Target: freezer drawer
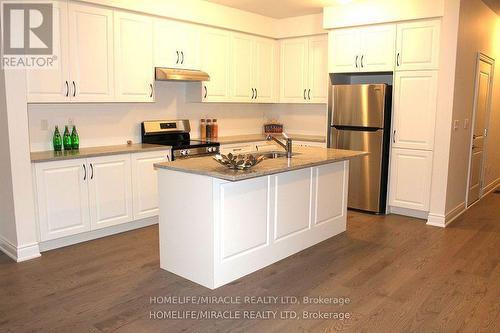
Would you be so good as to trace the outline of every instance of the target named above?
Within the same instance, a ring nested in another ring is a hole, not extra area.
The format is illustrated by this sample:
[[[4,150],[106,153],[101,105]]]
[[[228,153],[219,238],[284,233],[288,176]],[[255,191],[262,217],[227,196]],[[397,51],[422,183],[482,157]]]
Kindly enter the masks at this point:
[[[384,115],[386,100],[386,93],[388,86],[384,84],[358,84],[356,85],[335,85],[331,86],[332,92],[329,97],[333,99],[328,104],[333,105],[331,126],[348,126],[361,127],[384,128]]]
[[[363,151],[369,152],[369,155],[354,159],[350,161],[348,203],[348,207],[351,208],[374,212],[382,212],[386,209],[380,206],[385,205],[385,184],[383,184],[382,172],[383,164],[383,152],[384,130],[375,130],[371,131],[363,130],[354,130],[331,128],[331,136],[332,147],[339,149],[345,149]]]

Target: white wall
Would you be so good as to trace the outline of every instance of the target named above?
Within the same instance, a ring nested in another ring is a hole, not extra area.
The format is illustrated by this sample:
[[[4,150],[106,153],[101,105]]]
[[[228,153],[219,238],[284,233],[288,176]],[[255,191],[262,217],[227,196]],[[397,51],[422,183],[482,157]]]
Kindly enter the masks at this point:
[[[489,128],[489,135],[486,153],[486,173],[485,186],[493,185],[500,180],[500,157],[498,145],[500,141],[500,18],[480,0],[461,0],[456,72],[455,77],[455,91],[453,105],[453,120],[460,120],[460,129],[451,133],[450,156],[446,209],[449,211],[461,204],[465,203],[467,188],[468,165],[470,150],[471,127],[463,129],[464,119],[472,120],[473,113],[477,53],[481,52],[495,59],[496,61]]]
[[[265,114],[271,110],[272,105],[260,104],[208,103],[192,103],[186,102],[185,91],[187,83],[175,82],[156,82],[155,94],[156,98],[156,103],[142,103],[78,104],[61,104],[29,105],[29,132],[32,151],[48,150],[52,149],[51,143],[54,126],[59,124],[61,131],[71,118],[79,131],[81,147],[121,144],[125,144],[129,139],[140,143],[140,124],[142,120],[163,119],[190,119],[193,139],[199,137],[199,119],[206,116],[218,119],[220,136],[262,133]],[[41,120],[47,120],[49,124],[49,130],[41,130]]]
[[[326,122],[327,120],[327,106],[324,104],[276,104],[271,111],[266,114],[268,120],[277,120],[285,125],[285,131],[293,134],[320,135],[326,136],[327,130]]]

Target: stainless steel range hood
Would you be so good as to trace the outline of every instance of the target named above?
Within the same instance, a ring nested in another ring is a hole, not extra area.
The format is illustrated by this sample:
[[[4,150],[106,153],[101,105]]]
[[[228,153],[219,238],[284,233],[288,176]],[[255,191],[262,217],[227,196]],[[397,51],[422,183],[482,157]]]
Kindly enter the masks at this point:
[[[210,76],[206,73],[202,71],[196,70],[179,69],[160,67],[155,67],[155,79],[158,81],[210,81]]]

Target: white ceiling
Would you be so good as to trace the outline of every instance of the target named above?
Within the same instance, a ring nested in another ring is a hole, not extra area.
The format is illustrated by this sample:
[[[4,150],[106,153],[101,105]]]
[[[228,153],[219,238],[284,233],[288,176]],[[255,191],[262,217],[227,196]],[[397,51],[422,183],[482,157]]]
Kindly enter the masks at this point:
[[[270,17],[279,19],[283,18],[299,16],[313,14],[322,13],[323,7],[336,3],[339,0],[205,0],[210,2],[219,4]]]

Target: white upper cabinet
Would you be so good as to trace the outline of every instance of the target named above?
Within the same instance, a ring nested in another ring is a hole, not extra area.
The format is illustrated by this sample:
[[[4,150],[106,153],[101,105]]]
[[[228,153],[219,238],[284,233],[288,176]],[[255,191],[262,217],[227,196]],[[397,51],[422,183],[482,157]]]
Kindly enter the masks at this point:
[[[433,150],[435,121],[437,105],[437,71],[409,71],[407,72],[397,72],[395,76],[394,85],[394,103],[393,126],[393,147],[414,149]]]
[[[69,5],[69,42],[70,66],[70,84],[69,93],[71,100],[81,102],[111,101],[114,99],[113,42],[113,11],[97,7],[70,2]]]
[[[177,68],[199,70],[201,65],[200,50],[200,33],[198,28],[193,25],[183,23],[164,19],[154,19],[154,58],[155,66],[160,67]]]
[[[331,73],[373,72],[393,71],[394,67],[394,61],[395,39],[396,29],[395,25],[390,24],[388,25],[381,25],[359,28],[340,29],[334,30],[329,33],[329,58],[328,71]]]
[[[224,30],[212,29],[206,29],[201,32],[201,67],[203,71],[207,72],[210,77],[210,81],[202,82],[202,101],[206,102],[213,101],[228,101],[230,97],[230,74],[231,70],[230,45],[231,40],[230,33]]]
[[[328,78],[327,67],[327,40],[326,36],[310,37],[281,40],[281,60],[280,83],[280,102],[289,103],[326,103],[327,97]]]
[[[130,102],[154,102],[154,91],[153,87],[154,81],[153,48],[153,22],[151,17],[116,11],[114,15],[115,65],[115,92],[117,101]]]
[[[431,151],[427,151],[395,148],[391,150],[391,155],[389,199],[389,205],[392,206],[428,212],[429,208],[432,165],[433,160]]]
[[[53,3],[54,8],[53,44],[54,51],[58,58],[58,66],[54,69],[41,69],[27,70],[27,99],[29,103],[34,103],[69,102],[69,64],[68,27],[68,4],[64,1],[57,1]]]
[[[89,195],[91,224],[92,230],[129,222],[133,220],[133,200],[130,155],[126,154],[122,155],[116,155],[99,157],[87,159],[89,169],[87,173],[89,185]]]
[[[361,48],[358,67],[361,72],[376,72],[393,71],[394,67],[394,53],[395,47],[396,29],[395,25],[379,25],[362,29],[361,32],[360,42]]]
[[[260,38],[249,35],[233,33],[231,40],[231,102],[273,102],[275,99],[275,84],[277,75],[276,66],[276,52],[275,41],[270,39]]]
[[[440,29],[441,21],[437,19],[435,20],[429,20],[397,24],[397,31],[396,64],[396,70],[400,71],[409,70],[427,70],[438,69],[439,65],[439,51]]]

